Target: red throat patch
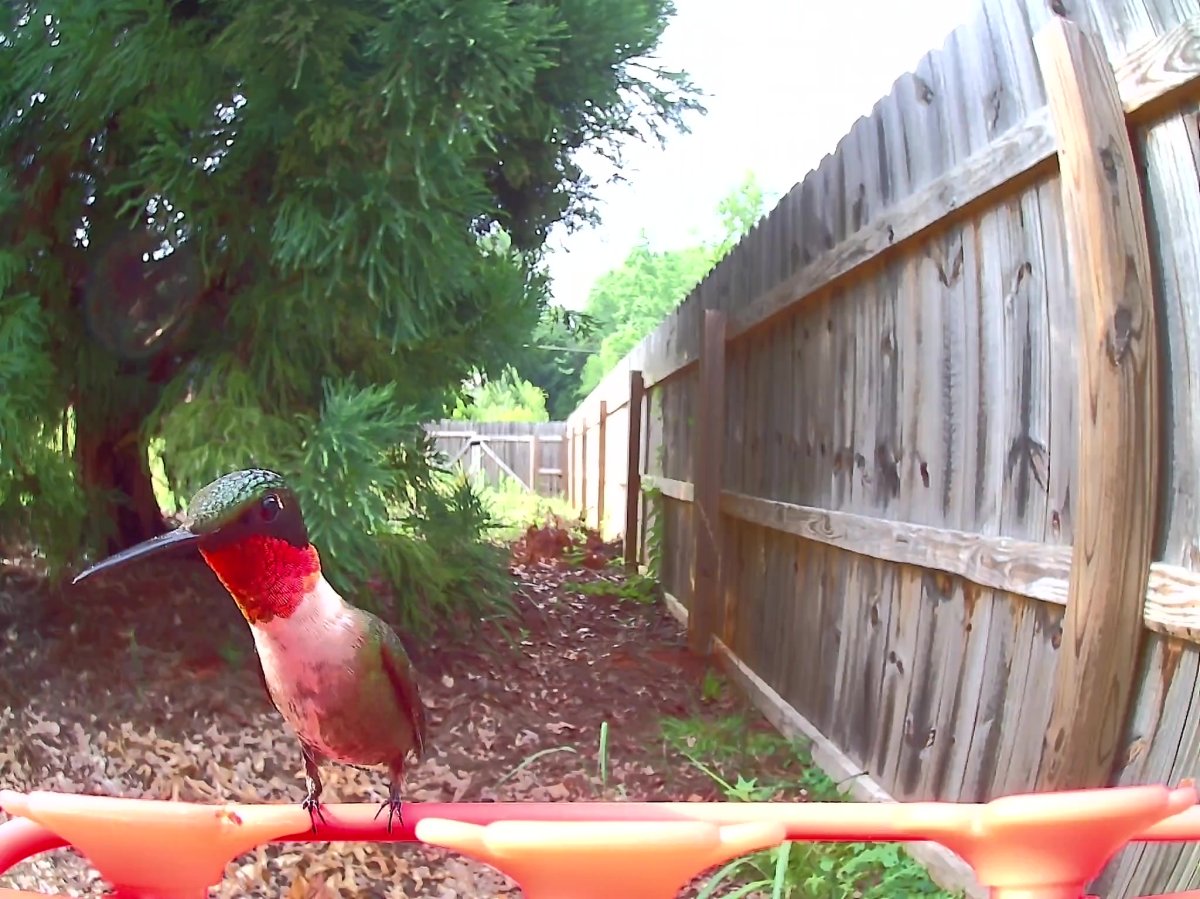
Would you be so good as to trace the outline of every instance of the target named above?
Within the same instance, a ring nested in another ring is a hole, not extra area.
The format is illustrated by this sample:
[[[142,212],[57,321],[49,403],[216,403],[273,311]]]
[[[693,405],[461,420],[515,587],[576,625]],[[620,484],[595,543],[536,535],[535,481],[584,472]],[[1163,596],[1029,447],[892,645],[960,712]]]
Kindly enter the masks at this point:
[[[247,621],[253,624],[291,616],[305,596],[315,587],[321,573],[319,557],[315,548],[310,545],[302,549],[280,539],[263,535],[254,535],[214,549],[200,549],[202,556],[235,600]]]

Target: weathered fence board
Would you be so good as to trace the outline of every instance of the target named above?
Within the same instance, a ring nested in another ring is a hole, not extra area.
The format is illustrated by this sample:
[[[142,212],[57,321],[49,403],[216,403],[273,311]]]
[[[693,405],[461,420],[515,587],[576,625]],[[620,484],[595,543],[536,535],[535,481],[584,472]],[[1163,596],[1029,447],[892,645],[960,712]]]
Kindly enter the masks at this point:
[[[1111,773],[1132,688],[1151,549],[1158,471],[1157,345],[1147,238],[1139,184],[1114,74],[1082,30],[1060,20],[1041,30],[1036,41],[1057,134],[1071,268],[1075,271],[1082,367],[1079,378],[1082,428],[1077,456],[1076,531],[1061,657],[1056,680],[1053,712],[1042,755],[1042,786],[1063,789],[1090,785]],[[1091,700],[1096,693],[1106,696],[1103,704]]]
[[[719,497],[720,593],[712,620],[714,652],[779,726],[816,737],[824,757],[863,795],[973,800],[1067,783],[1174,782],[1200,763],[1200,525],[1200,48],[1200,10],[1194,0],[1116,0],[1063,4],[1032,0],[982,0],[975,17],[906,74],[573,413],[569,426],[595,437],[599,404],[615,409],[627,400],[631,371],[641,371],[646,408],[640,520],[643,562],[654,556],[671,608],[683,615],[694,601],[699,413],[712,392],[700,387],[703,320],[714,309],[727,320]],[[1200,887],[1200,850],[1184,844],[1132,845],[1109,865],[1092,890],[1122,896]],[[1073,66],[1094,52],[1087,78],[1038,60],[1035,37],[1065,41]],[[1142,355],[1129,388],[1105,393],[1122,374],[1095,363],[1119,358],[1126,345]],[[1126,252],[1106,257],[1103,206],[1096,203],[1115,182],[1125,191],[1107,224]],[[592,447],[573,481],[598,479]],[[1100,116],[1095,91],[1107,80],[1117,93]],[[1082,671],[1100,672],[1106,689],[1078,689]],[[1112,608],[1116,629],[1082,627]],[[1104,731],[1110,756],[1093,753]],[[1121,272],[1137,274],[1138,294]]]

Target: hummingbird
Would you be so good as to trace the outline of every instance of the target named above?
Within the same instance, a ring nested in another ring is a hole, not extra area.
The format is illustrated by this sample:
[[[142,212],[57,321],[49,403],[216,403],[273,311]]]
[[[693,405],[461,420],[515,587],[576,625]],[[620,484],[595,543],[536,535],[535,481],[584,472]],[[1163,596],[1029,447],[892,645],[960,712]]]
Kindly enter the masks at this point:
[[[302,802],[316,833],[317,821],[325,822],[320,802],[322,791],[320,764],[331,761],[356,767],[387,766],[390,776],[389,796],[376,813],[388,809],[387,830],[391,833],[393,816],[402,822],[401,790],[409,752],[419,761],[425,752],[426,718],[412,666],[400,638],[380,618],[345,601],[323,576],[318,550],[311,543],[298,498],[280,474],[263,468],[229,472],[200,489],[191,499],[181,526],[110,556],[76,575],[73,584],[100,572],[172,551],[197,551],[237,604],[253,635],[261,678],[270,700],[298,740],[304,765],[306,794]]]

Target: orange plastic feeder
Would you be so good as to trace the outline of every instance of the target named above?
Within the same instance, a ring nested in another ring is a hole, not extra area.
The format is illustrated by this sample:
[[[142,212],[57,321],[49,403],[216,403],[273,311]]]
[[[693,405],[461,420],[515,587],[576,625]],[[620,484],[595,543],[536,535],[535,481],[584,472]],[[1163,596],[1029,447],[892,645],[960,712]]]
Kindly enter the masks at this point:
[[[0,826],[0,873],[27,857],[67,844],[76,847],[124,899],[198,899],[219,882],[227,862],[261,843],[275,841],[419,841],[459,851],[494,866],[517,882],[529,899],[591,899],[602,896],[668,899],[697,874],[714,865],[784,841],[936,841],[963,857],[992,896],[1008,899],[1082,899],[1084,886],[1126,842],[1200,839],[1200,809],[1191,783],[1180,787],[1148,786],[1018,795],[979,804],[935,803],[407,803],[403,823],[389,835],[370,803],[325,806],[327,822],[312,834],[308,814],[296,804],[214,805],[59,794],[0,792],[0,806],[14,818]],[[0,890],[2,899],[45,895]],[[1200,891],[1161,899],[1200,899]]]

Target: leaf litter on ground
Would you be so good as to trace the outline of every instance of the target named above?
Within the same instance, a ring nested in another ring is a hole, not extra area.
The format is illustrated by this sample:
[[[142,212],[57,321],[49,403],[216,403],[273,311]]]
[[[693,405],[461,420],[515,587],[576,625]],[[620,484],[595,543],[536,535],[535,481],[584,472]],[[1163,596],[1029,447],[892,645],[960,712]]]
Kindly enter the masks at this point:
[[[220,586],[203,565],[177,562],[70,589],[53,590],[21,568],[0,573],[0,608],[9,609],[0,649],[0,787],[211,803],[300,802],[303,770],[297,746],[259,686],[246,626]],[[407,638],[432,730],[428,757],[407,775],[407,801],[711,800],[721,798],[713,781],[662,738],[663,718],[726,717],[743,703],[732,695],[701,701],[706,664],[687,650],[685,633],[660,603],[635,603],[584,585],[615,578],[607,564],[614,550],[589,537],[572,557],[573,543],[547,528],[532,529],[512,547],[515,620],[447,625],[420,643]],[[499,897],[520,895],[512,882],[485,864],[422,844],[294,843],[262,846],[232,861],[213,897],[336,899],[340,897]],[[89,897],[104,895],[108,888],[80,855],[63,848],[22,863],[0,879],[0,886]],[[326,801],[379,803],[386,795],[386,775],[328,764],[323,769]],[[598,758],[601,726],[607,724],[604,766]],[[757,715],[750,726],[770,731]]]

